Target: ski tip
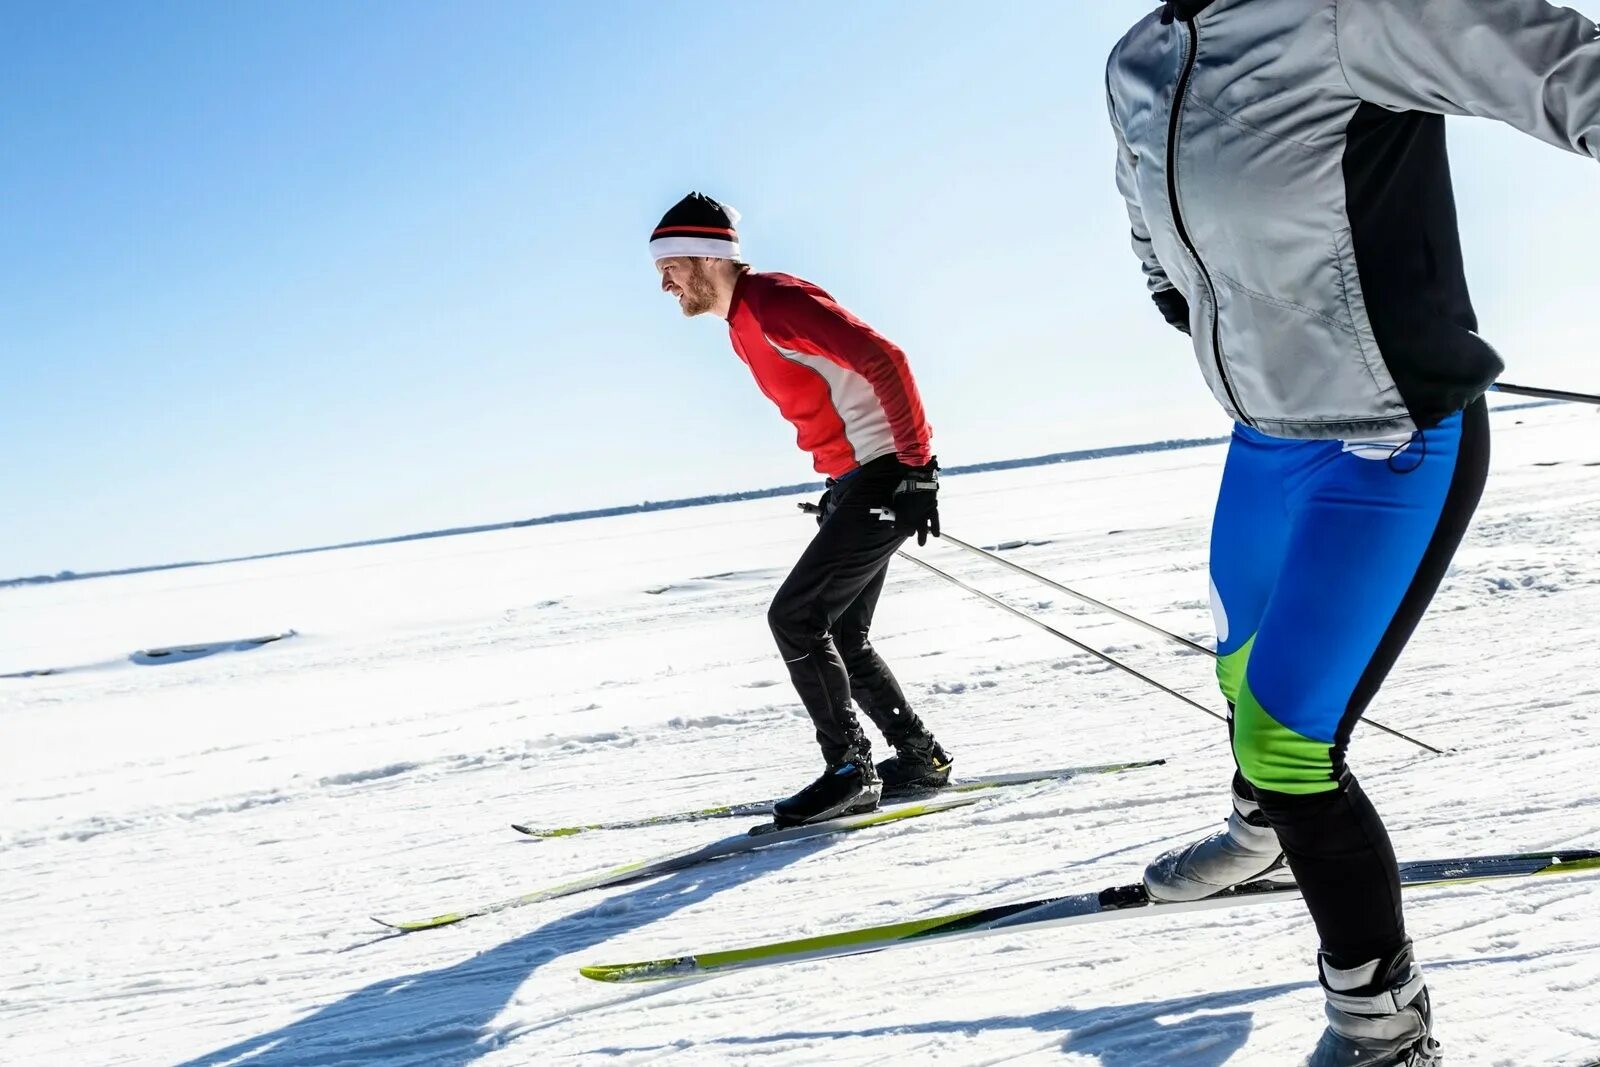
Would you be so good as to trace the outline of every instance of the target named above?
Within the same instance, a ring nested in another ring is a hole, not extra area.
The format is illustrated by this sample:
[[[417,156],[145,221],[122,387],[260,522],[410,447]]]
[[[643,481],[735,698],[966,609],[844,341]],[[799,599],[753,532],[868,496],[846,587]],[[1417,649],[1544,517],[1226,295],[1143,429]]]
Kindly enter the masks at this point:
[[[393,922],[375,916],[371,917],[373,921],[384,927],[397,932],[407,933],[453,925],[469,917],[463,913],[447,913],[422,920]]]
[[[575,826],[552,828],[538,828],[523,824],[511,824],[512,829],[527,836],[541,839],[565,837],[577,835],[592,827]]]
[[[611,983],[627,983],[666,979],[691,974],[697,969],[694,956],[621,964],[582,965],[579,969],[581,976],[597,981]]]

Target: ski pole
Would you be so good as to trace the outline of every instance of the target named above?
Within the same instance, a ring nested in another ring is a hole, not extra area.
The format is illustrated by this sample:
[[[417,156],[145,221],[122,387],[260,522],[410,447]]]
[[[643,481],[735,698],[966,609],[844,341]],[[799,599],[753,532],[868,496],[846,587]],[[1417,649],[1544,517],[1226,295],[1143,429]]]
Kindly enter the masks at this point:
[[[1228,718],[1111,656],[1068,635],[1027,613],[993,596],[966,583],[928,562],[903,550],[897,550],[896,555],[942,578],[961,589],[994,605],[1034,625],[1076,648],[1168,694],[1216,719],[1226,722]],[[798,506],[801,511],[813,515],[820,513],[820,508],[809,502],[801,502]],[[885,509],[879,509],[884,521],[892,521],[893,515]]]
[[[1162,691],[1220,721],[1227,722],[1227,717],[1175,690],[1111,656],[1060,631],[1033,616],[974,587],[920,558],[904,551],[897,551],[897,555],[933,573],[967,592],[1009,612],[1107,664],[1126,673],[1155,688]]]
[[[1520,386],[1502,382],[1498,382],[1491,386],[1492,391],[1516,395],[1570,402],[1600,405],[1600,395],[1570,391]]]
[[[1062,633],[1030,615],[962,582],[919,558],[901,550],[897,554],[953,583],[959,587],[1024,619],[1077,647],[1216,717],[1226,721],[1225,717],[1108,656]],[[955,538],[943,532],[941,538],[1028,576],[1121,618],[1168,637],[1213,659],[1217,656],[1215,651],[1168,632],[1150,623],[1112,607],[994,554]],[[1444,750],[1364,715],[1361,721],[1385,733],[1437,755],[1446,754]],[[820,511],[815,504],[803,502],[797,506],[805,513],[816,514]]]
[[[1072,597],[1087,605],[1097,608],[1125,621],[1139,626],[1153,633],[1171,640],[1195,652],[1214,658],[1217,654],[1211,649],[1073,589],[992,552],[957,538],[947,532],[942,532],[941,539],[967,551],[1036,580],[1049,587]]]
[[[1033,578],[1049,587],[1068,594],[1087,604],[1100,608],[1119,618],[1166,637],[1192,650],[1216,660],[1218,654],[1211,649],[1165,630],[1136,616],[1115,608],[993,553],[960,540],[946,533],[941,533],[942,539],[1015,571]],[[1385,733],[1413,744],[1434,754],[1444,754],[1442,750],[1373,719],[1363,717],[1362,721]]]

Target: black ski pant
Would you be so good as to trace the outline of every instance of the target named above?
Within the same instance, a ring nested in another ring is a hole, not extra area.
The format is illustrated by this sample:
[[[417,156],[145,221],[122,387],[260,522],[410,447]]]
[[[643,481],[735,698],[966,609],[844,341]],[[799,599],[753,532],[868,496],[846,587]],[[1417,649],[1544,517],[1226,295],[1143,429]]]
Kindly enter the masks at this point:
[[[892,746],[926,738],[927,730],[910,708],[894,675],[869,642],[869,630],[891,557],[907,538],[880,514],[892,506],[892,494],[902,478],[902,466],[893,455],[869,463],[831,487],[828,505],[817,533],[778,591],[768,611],[769,623],[794,685],[813,722],[825,760],[832,766],[852,759],[871,761],[871,748],[852,709],[852,698],[862,707]]]

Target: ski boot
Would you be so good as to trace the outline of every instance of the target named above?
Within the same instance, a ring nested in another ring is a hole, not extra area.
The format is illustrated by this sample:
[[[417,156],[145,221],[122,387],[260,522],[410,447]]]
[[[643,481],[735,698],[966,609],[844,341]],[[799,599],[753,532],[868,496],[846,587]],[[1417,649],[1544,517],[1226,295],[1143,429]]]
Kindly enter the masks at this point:
[[[881,792],[880,781],[870,759],[848,755],[839,761],[830,763],[822,775],[796,794],[773,805],[773,818],[776,826],[789,827],[813,823],[847,815],[869,812],[877,808]]]
[[[953,760],[930,734],[925,733],[895,745],[897,754],[878,763],[876,771],[882,783],[882,794],[886,798],[940,789],[948,785]]]
[[[1145,869],[1144,882],[1148,894],[1154,899],[1170,902],[1192,901],[1211,896],[1232,886],[1256,880],[1283,865],[1284,855],[1276,833],[1267,822],[1257,803],[1233,793],[1233,810],[1225,829],[1199,841],[1162,854]]]
[[[1379,959],[1349,970],[1333,967],[1325,955],[1319,955],[1319,975],[1327,1000],[1325,1009],[1329,1025],[1306,1063],[1306,1067],[1437,1067],[1443,1062],[1438,1043],[1432,1037],[1432,1015],[1428,992],[1409,942],[1386,962]]]

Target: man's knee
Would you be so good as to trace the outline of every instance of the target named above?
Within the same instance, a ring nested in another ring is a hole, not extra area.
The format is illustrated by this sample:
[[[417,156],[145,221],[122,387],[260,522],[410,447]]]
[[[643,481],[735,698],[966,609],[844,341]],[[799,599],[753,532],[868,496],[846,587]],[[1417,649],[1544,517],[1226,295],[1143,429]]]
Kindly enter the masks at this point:
[[[1334,743],[1309,737],[1279,722],[1255,697],[1247,681],[1242,687],[1233,714],[1233,748],[1236,761],[1245,779],[1255,790],[1294,795],[1303,795],[1334,791],[1338,785]]]
[[[826,639],[826,631],[819,629],[812,617],[811,605],[801,598],[787,596],[781,591],[768,607],[767,617],[769,626],[781,650],[788,656],[804,654]]]

